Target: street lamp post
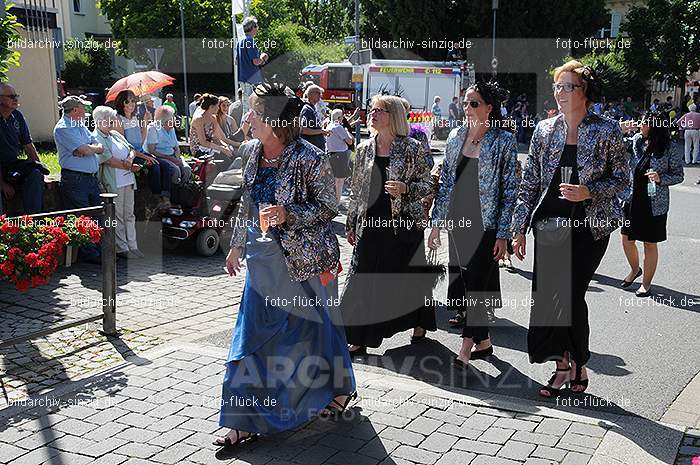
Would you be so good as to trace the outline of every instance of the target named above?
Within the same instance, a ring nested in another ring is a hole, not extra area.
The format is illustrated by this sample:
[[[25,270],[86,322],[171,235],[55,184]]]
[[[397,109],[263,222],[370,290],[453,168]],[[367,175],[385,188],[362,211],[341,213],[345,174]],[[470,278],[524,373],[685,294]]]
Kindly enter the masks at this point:
[[[183,67],[183,73],[184,91],[185,97],[184,101],[185,113],[185,135],[187,140],[189,140],[189,116],[190,118],[187,74],[186,47],[185,40],[184,13],[183,0],[179,0],[181,30],[181,43]]]
[[[360,50],[360,44],[359,40],[360,36],[360,17],[359,0],[355,0],[354,4],[355,22],[355,50],[359,60]],[[360,129],[360,123],[359,118],[355,124],[355,149],[360,143],[361,138]],[[355,108],[361,108],[362,102],[362,92],[356,88],[355,93]]]
[[[496,19],[498,7],[498,0],[492,0],[493,21],[492,32],[492,71],[495,78],[497,71],[498,61],[496,55]]]

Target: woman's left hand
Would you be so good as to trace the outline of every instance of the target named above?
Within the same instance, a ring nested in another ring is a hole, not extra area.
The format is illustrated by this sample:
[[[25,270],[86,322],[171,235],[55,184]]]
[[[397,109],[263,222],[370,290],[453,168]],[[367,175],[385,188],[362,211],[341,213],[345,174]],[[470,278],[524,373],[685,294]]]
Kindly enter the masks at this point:
[[[274,205],[266,209],[268,218],[269,218],[269,222],[270,226],[276,226],[285,223],[287,214],[285,207],[280,205]]]
[[[400,181],[387,181],[385,184],[385,189],[387,193],[394,197],[397,197],[407,192],[407,185]]]
[[[660,178],[659,174],[655,171],[653,170],[651,170],[645,173],[645,175],[652,181],[658,184],[660,183]]]
[[[507,240],[505,239],[497,239],[493,250],[494,258],[494,260],[501,260],[505,255],[507,251]]]
[[[591,198],[590,190],[584,185],[575,185],[571,184],[561,183],[560,186],[560,191],[563,197],[567,200],[574,202],[579,202],[584,201]]]

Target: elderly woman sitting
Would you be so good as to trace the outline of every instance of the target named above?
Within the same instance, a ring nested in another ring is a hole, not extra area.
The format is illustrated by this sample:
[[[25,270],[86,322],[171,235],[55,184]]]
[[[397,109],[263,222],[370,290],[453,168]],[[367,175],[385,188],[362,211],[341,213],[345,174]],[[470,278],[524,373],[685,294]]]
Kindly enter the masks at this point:
[[[115,200],[116,206],[116,243],[117,255],[123,258],[143,258],[144,256],[138,249],[135,226],[134,203],[134,192],[136,188],[136,181],[134,173],[139,171],[141,166],[133,163],[135,154],[129,143],[120,133],[113,129],[118,122],[116,110],[105,106],[99,106],[91,113],[95,124],[94,136],[104,148],[104,152],[96,155],[100,164],[99,173],[99,179],[105,192],[119,194]]]
[[[149,124],[147,128],[146,140],[143,145],[143,150],[158,158],[160,162],[169,166],[172,174],[172,182],[177,184],[186,182],[191,178],[192,172],[191,168],[180,154],[176,134],[174,129],[175,121],[175,112],[171,107],[163,105],[155,110],[154,121]]]

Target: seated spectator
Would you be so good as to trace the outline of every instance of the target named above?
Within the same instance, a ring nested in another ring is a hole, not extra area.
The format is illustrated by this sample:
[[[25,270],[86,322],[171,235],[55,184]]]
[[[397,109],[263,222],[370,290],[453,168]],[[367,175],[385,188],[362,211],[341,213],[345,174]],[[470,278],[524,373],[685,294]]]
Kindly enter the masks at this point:
[[[101,205],[99,181],[97,177],[99,165],[96,155],[103,153],[104,148],[88,130],[84,125],[85,107],[89,102],[82,100],[76,96],[68,96],[61,101],[60,105],[63,111],[63,116],[56,124],[54,128],[54,137],[61,169],[61,189],[65,209],[77,209]],[[81,247],[78,254],[79,258],[92,263],[101,263],[101,251],[97,244],[89,244]]]
[[[214,155],[216,159],[232,161],[234,155],[231,148],[244,139],[235,141],[226,137],[219,125],[216,117],[219,111],[219,97],[209,94],[204,94],[200,100],[200,104],[192,120],[190,135],[190,152],[197,157],[210,155]]]
[[[10,201],[15,195],[15,188],[22,188],[23,215],[41,212],[43,207],[44,174],[48,174],[48,170],[40,164],[39,156],[32,140],[29,128],[21,112],[17,109],[19,105],[19,95],[11,84],[0,83],[0,195]],[[27,153],[27,159],[18,159],[21,148]]]
[[[93,134],[98,142],[104,147],[104,151],[96,157],[100,163],[99,172],[99,180],[105,192],[118,194],[115,200],[115,211],[117,223],[115,228],[117,256],[124,258],[144,258],[143,254],[138,248],[135,225],[136,219],[134,212],[134,193],[136,189],[136,179],[134,174],[140,170],[141,166],[133,163],[136,155],[130,144],[120,133],[113,129],[118,124],[117,113],[114,109],[104,106],[98,106],[93,112],[93,118],[96,128]]]
[[[144,151],[153,155],[158,159],[160,163],[169,165],[172,175],[172,182],[177,184],[189,181],[192,175],[192,171],[189,165],[180,154],[177,138],[174,128],[175,122],[175,115],[173,109],[168,106],[161,106],[155,112],[155,117],[153,122],[148,125],[146,139],[143,147]]]
[[[172,172],[166,164],[161,165],[156,158],[141,152],[146,135],[147,122],[138,117],[136,113],[137,96],[129,90],[124,90],[118,94],[113,104],[118,114],[118,123],[113,127],[128,141],[136,156],[134,163],[148,167],[147,177],[150,190],[155,195],[161,196],[159,208],[168,208],[170,205]]]

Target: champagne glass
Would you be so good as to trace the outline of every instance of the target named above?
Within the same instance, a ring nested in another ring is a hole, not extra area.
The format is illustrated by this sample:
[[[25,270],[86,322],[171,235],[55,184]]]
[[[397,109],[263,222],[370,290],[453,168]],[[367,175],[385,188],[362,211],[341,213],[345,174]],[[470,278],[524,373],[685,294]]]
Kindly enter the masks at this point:
[[[269,211],[265,211],[273,205],[267,203],[259,203],[259,209],[260,227],[262,232],[262,236],[256,239],[259,242],[269,242],[273,240],[267,236],[267,232],[269,228]]]
[[[562,166],[561,169],[561,182],[567,184],[569,184],[572,176],[573,167],[569,166]],[[560,195],[558,198],[561,199],[566,200],[566,198],[565,197]]]

